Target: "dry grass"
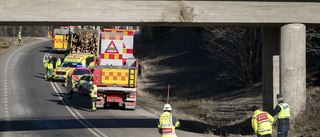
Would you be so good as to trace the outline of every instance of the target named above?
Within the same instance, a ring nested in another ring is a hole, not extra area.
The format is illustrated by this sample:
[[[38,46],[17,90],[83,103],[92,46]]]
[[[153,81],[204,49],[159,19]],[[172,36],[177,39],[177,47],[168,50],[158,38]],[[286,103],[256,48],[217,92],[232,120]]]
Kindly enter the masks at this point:
[[[181,28],[171,33],[168,39],[164,39],[159,42],[150,43],[148,44],[144,43],[140,45],[135,43],[136,52],[142,67],[142,75],[139,80],[138,104],[154,114],[160,115],[162,112],[162,108],[166,101],[167,85],[171,83],[170,98],[170,103],[174,109],[173,113],[182,123],[182,128],[188,129],[193,132],[212,134],[231,137],[242,136],[255,136],[253,133],[250,119],[252,115],[251,107],[254,105],[262,106],[262,87],[261,82],[246,88],[234,86],[238,81],[234,82],[232,78],[228,78],[231,72],[227,65],[220,61],[214,61],[208,60],[205,52],[199,49],[199,38],[194,30]],[[319,89],[311,86],[307,91],[308,96],[307,105],[307,111],[298,118],[291,121],[291,125],[290,136],[319,136],[320,122],[318,119],[320,115],[319,102]],[[148,48],[147,52],[151,54],[146,54],[146,48]]]
[[[0,37],[0,58],[6,53],[12,49],[16,47],[17,47],[17,37]],[[22,41],[21,46],[25,45],[24,44],[30,43],[32,42],[40,40],[35,38],[37,37],[22,37]]]
[[[192,95],[195,91],[191,90],[190,86],[184,85],[175,85],[174,90],[177,86],[186,87],[179,91],[171,91],[170,99],[169,103],[173,106],[173,114],[183,122],[182,128],[191,128],[197,130],[193,132],[212,134],[212,133],[232,136],[238,136],[237,133],[244,132],[240,130],[248,130],[248,126],[251,126],[250,122],[245,126],[247,129],[243,129],[242,125],[234,128],[232,125],[244,122],[251,117],[252,113],[251,110],[252,105],[261,105],[262,96],[260,93],[250,94],[253,90],[261,91],[261,84],[256,84],[254,86],[231,92],[219,94],[220,95],[199,99],[186,99],[178,95],[181,94],[185,95],[189,94]],[[158,57],[155,59],[147,60],[140,60],[140,63],[143,64],[143,71],[139,81],[138,104],[154,114],[160,115],[162,112],[162,106],[166,101],[167,85],[159,85],[159,79],[149,79],[156,77],[164,77],[169,74],[176,73],[184,69],[176,69],[165,66],[157,66],[157,62],[161,62],[163,59],[167,59],[169,57]],[[196,80],[194,84],[198,84]]]
[[[302,114],[297,117],[294,121],[291,121],[291,125],[289,135],[291,136],[310,137],[315,137],[320,136],[320,118],[319,120],[320,114],[320,104],[319,106],[320,98],[320,87],[309,87],[307,90],[307,104],[306,111]]]
[[[176,91],[170,98],[170,103],[174,109],[173,114],[181,120],[183,121],[183,128],[192,128],[196,130],[195,132],[220,135],[233,137],[240,136],[255,136],[251,134],[252,132],[251,123],[250,119],[252,115],[251,108],[254,105],[262,106],[262,100],[261,87],[261,83],[257,83],[256,85],[238,90],[219,94],[207,98],[197,99],[187,98],[189,99],[180,98],[178,94],[191,94],[197,91],[191,91],[190,86],[182,85],[174,85],[177,86],[185,86],[185,88],[178,93]],[[162,106],[166,101],[167,85],[159,86],[159,79],[153,79],[159,77],[164,77],[169,74],[181,71],[167,66],[157,66],[157,64],[168,57],[159,57],[152,60],[140,60],[143,65],[143,70],[142,75],[139,80],[139,89],[138,104],[151,112],[155,114],[162,114]],[[291,122],[290,136],[320,136],[320,120],[318,119],[320,115],[320,108],[319,104],[320,98],[320,88],[310,86],[307,90],[307,105],[306,112]],[[276,127],[274,130],[276,135]]]

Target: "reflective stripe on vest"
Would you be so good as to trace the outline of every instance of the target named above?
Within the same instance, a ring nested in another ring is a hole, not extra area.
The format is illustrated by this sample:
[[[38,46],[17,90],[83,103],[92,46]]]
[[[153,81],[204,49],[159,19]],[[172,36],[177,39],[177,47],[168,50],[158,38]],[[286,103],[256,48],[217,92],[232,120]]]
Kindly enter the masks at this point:
[[[258,124],[258,128],[257,130],[258,134],[263,135],[272,133],[272,129],[271,122],[268,118],[267,113],[263,111],[260,111],[260,112],[254,115],[254,118],[257,120]]]
[[[90,88],[90,92],[91,90],[90,95],[92,97],[97,97],[97,86],[96,85],[92,85]]]
[[[277,117],[278,119],[282,119],[286,118],[290,119],[290,106],[286,103],[279,103],[278,105],[281,109],[282,110],[278,113]]]
[[[45,67],[47,70],[48,66],[48,61],[44,61]]]
[[[48,63],[48,69],[53,69],[53,64],[52,63]]]
[[[61,61],[59,59],[56,63],[56,68],[60,67],[61,63]]]
[[[272,130],[270,129],[266,130],[258,131],[259,134],[266,132],[271,132],[272,134]]]
[[[175,126],[173,125],[172,118],[172,114],[168,112],[165,112],[161,114],[160,117],[159,121],[160,125],[160,128],[162,132],[162,136],[176,136],[175,133]]]

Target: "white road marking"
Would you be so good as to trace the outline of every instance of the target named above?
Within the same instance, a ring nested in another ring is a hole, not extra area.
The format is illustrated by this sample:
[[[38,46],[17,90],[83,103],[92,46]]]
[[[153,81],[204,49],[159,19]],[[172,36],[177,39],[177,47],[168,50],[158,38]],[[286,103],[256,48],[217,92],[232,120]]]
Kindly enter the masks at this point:
[[[84,121],[97,132],[101,135],[103,135],[103,137],[109,137],[106,135],[98,129],[88,121],[75,109],[74,108],[72,104],[67,100],[66,100],[70,107],[71,105],[73,109],[72,109],[80,118],[80,119]],[[60,87],[56,84],[58,83],[54,83],[55,85],[58,89],[59,93],[62,93],[59,91],[61,91]]]
[[[21,50],[27,47],[31,46],[31,44],[29,45],[27,45],[20,48],[13,52],[8,58],[5,65],[5,69],[4,80],[5,81],[4,84],[4,94],[5,98],[4,96],[5,104],[4,103],[5,107],[5,118],[7,123],[6,126],[7,128],[11,126],[12,125],[8,122],[9,118],[8,120],[9,115],[8,100],[7,102],[8,98],[7,99],[8,93],[7,95],[8,87],[7,89],[8,85],[7,81],[8,77],[8,69],[9,63],[11,60],[11,59],[13,56],[15,54]]]
[[[59,86],[58,86],[56,82],[54,82],[50,81],[51,85],[58,96],[67,109],[71,114],[73,117],[77,119],[77,121],[90,131],[94,136],[99,137],[109,137],[106,135],[98,129],[92,124],[83,117],[74,107],[68,100],[64,100],[62,95],[61,97],[61,95],[62,93]],[[54,50],[50,50],[49,52],[44,55],[43,59],[43,63],[45,58],[45,57],[50,55],[50,53]],[[43,65],[44,67],[44,62]]]
[[[50,81],[51,84],[54,90],[57,94],[60,99],[63,103],[67,109],[72,115],[75,119],[76,118],[79,123],[80,123],[90,131],[93,135],[97,137],[101,137],[100,135],[95,132],[99,129],[91,128],[87,125],[87,124],[82,121],[83,120],[85,119],[83,119],[78,117],[68,105],[69,105],[73,108],[72,104],[67,100],[65,101],[61,95],[60,95],[61,93],[59,89],[58,91],[53,83],[55,82]],[[102,136],[107,137],[109,136],[107,136],[102,134]],[[82,115],[80,114],[78,115],[82,117]]]

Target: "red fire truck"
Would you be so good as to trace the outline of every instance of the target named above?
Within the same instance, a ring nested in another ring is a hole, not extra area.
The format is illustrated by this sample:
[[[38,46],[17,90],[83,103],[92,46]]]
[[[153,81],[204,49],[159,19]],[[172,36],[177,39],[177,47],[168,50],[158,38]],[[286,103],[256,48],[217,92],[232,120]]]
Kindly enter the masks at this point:
[[[53,31],[53,40],[52,49],[56,51],[68,51],[70,47],[71,41],[70,39],[72,34],[70,31],[70,27],[68,26],[69,27],[65,27],[55,28]]]
[[[93,77],[93,82],[98,88],[98,95],[96,105],[97,108],[103,108],[111,105],[112,104],[117,104],[121,107],[127,109],[131,109],[135,110],[136,106],[137,88],[138,64],[138,60],[133,55],[133,39],[135,30],[113,29],[104,29],[104,31],[100,33],[100,48],[99,57],[95,59],[95,63]]]

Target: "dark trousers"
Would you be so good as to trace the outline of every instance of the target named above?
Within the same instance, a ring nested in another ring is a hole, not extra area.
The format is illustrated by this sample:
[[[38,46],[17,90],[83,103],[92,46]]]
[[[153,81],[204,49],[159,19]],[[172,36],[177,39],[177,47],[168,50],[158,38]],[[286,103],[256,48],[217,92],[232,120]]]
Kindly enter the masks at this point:
[[[257,137],[271,137],[271,134],[263,135],[259,135],[259,133]]]
[[[49,78],[47,77],[48,73],[48,69],[46,67],[45,70],[45,79]]]
[[[67,89],[68,93],[68,98],[71,98],[73,93],[73,89]]]
[[[287,123],[280,123],[278,126],[278,137],[287,137],[288,136],[288,132],[290,128],[290,126],[289,122],[285,122]]]

